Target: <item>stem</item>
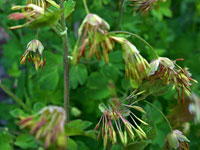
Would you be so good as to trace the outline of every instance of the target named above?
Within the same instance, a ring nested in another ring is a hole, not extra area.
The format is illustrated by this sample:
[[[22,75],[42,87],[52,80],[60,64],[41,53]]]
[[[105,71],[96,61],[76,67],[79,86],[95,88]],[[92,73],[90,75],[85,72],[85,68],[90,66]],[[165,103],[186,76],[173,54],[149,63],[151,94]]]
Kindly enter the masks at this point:
[[[86,0],[83,0],[83,2],[85,9],[86,13],[89,14],[90,13],[87,5]]]
[[[156,109],[156,110],[160,112],[160,113],[166,121],[171,131],[173,132],[172,126],[171,125],[169,121],[162,111],[156,106],[149,102],[145,100],[142,102],[144,102],[150,105]]]
[[[64,14],[63,13],[61,20],[61,26],[64,34],[62,35],[62,39],[64,51],[63,60],[64,77],[64,107],[66,111],[66,122],[69,122],[69,68],[68,51],[68,35],[66,27],[66,23],[64,22],[66,22]],[[64,1],[66,0],[60,0],[60,8],[63,9],[64,9]]]
[[[135,37],[142,41],[142,42],[148,46],[153,53],[157,60],[157,58],[159,58],[158,54],[157,53],[154,49],[148,42],[138,35],[130,32],[124,31],[114,31],[109,33],[113,34],[111,33],[118,34],[127,34]]]
[[[118,19],[118,24],[117,28],[119,31],[121,22],[123,11],[123,6],[124,0],[120,0],[120,9]]]
[[[26,110],[26,111],[31,112],[30,108],[27,106],[26,105],[23,101],[19,98],[11,91],[1,82],[1,79],[0,82],[0,89],[1,87],[3,91],[11,97],[14,99],[12,100],[14,100]]]

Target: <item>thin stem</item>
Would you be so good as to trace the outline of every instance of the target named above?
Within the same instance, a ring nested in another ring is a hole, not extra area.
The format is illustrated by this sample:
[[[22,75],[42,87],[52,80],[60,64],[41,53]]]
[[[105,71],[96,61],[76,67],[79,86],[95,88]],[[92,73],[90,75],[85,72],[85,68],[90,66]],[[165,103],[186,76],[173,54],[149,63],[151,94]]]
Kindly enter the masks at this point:
[[[148,46],[153,53],[156,58],[160,58],[159,57],[157,53],[154,49],[148,42],[138,35],[130,32],[124,31],[114,31],[109,33],[114,34],[127,34],[135,37],[142,41],[142,42]]]
[[[83,0],[83,2],[85,9],[86,13],[89,14],[90,13],[87,5],[86,0]]]
[[[31,111],[29,107],[27,106],[26,105],[23,101],[19,98],[11,91],[1,82],[1,79],[0,81],[0,89],[1,87],[3,91],[11,97],[14,99],[12,100],[14,100],[20,105],[27,111],[30,112]]]
[[[120,0],[120,9],[118,19],[118,24],[117,28],[119,31],[121,22],[123,11],[123,6],[124,0]]]
[[[162,111],[156,106],[149,102],[145,100],[142,102],[144,102],[150,105],[156,109],[156,110],[160,112],[160,113],[166,121],[171,131],[173,132],[172,126],[171,125],[169,121]]]
[[[68,35],[66,25],[65,21],[66,22],[64,14],[63,13],[61,20],[61,26],[64,34],[62,34],[62,39],[64,51],[63,60],[64,77],[64,107],[66,111],[66,122],[69,122],[69,68],[68,51]],[[63,9],[64,9],[64,1],[66,0],[60,0],[60,8]]]

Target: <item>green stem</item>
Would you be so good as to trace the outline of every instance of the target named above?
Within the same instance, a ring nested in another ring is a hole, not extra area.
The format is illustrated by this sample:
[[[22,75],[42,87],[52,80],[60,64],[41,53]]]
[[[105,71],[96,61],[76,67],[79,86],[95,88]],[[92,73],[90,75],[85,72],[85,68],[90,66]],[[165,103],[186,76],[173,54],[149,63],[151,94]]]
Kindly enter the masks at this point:
[[[83,0],[83,2],[85,9],[86,13],[89,14],[90,13],[87,5],[86,0]]]
[[[64,106],[66,113],[66,122],[69,122],[69,67],[68,50],[68,35],[66,26],[66,22],[64,14],[63,13],[61,20],[61,25],[63,33],[62,34],[62,39],[64,51],[63,60],[64,77]],[[63,9],[64,9],[64,1],[66,0],[60,0],[60,8]]]
[[[117,28],[119,31],[121,22],[123,11],[123,6],[124,0],[120,0],[120,9],[118,19],[118,24]]]
[[[14,100],[26,110],[26,111],[31,112],[30,108],[27,106],[26,105],[23,101],[19,98],[11,91],[1,82],[1,79],[0,81],[0,88],[2,88],[5,93],[9,95],[9,96],[13,98],[13,100]]]
[[[138,35],[130,32],[124,31],[114,31],[109,33],[114,34],[127,34],[135,37],[142,41],[142,42],[148,46],[153,53],[157,60],[158,57],[159,59],[159,57],[155,50],[154,49],[148,42]]]
[[[156,109],[156,110],[160,112],[160,113],[166,121],[171,131],[173,132],[172,126],[171,125],[169,121],[162,111],[156,106],[149,102],[145,100],[142,102],[144,102],[150,105]]]

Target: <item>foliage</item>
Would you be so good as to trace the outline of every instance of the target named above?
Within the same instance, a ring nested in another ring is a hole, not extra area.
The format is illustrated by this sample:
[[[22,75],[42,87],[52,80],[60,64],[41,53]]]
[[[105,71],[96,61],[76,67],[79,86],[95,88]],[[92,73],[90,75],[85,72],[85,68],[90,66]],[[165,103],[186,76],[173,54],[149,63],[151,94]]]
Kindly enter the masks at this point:
[[[31,149],[42,150],[43,143],[30,135],[28,130],[21,130],[18,125],[18,119],[20,116],[27,117],[35,114],[51,103],[51,105],[63,106],[64,93],[63,90],[63,50],[61,38],[57,35],[51,27],[56,24],[64,11],[68,31],[69,59],[74,56],[74,47],[77,43],[79,33],[78,29],[87,14],[84,9],[84,6],[81,0],[70,0],[66,1],[64,10],[57,10],[57,8],[52,8],[53,12],[49,12],[29,25],[35,28],[24,28],[16,30],[9,30],[9,27],[23,24],[23,19],[16,22],[8,19],[8,15],[12,13],[11,6],[25,4],[25,0],[17,0],[13,1],[7,0],[0,0],[0,43],[1,41],[1,29],[4,29],[9,35],[9,40],[0,45],[0,70],[0,78],[5,85],[24,102],[27,106],[31,108],[31,112],[27,112],[19,107],[10,97],[4,96],[0,90],[0,106],[0,149],[10,150],[14,149],[25,150]],[[123,1],[123,13],[120,21],[119,14],[121,7],[121,1],[101,0],[87,0],[90,12],[95,13],[109,23],[110,27],[110,31],[118,30],[132,32],[138,34],[152,45],[160,57],[167,57],[173,60],[184,57],[184,61],[177,61],[177,65],[189,67],[195,79],[200,82],[200,72],[199,68],[200,60],[200,30],[199,26],[200,22],[200,2],[193,0],[168,0],[165,2],[160,1],[152,6],[150,11],[141,15],[141,12],[135,14],[134,9],[128,0]],[[99,62],[95,57],[80,59],[77,65],[70,63],[70,119],[71,121],[65,125],[65,131],[68,138],[68,149],[75,150],[103,149],[102,140],[96,141],[96,131],[93,130],[101,115],[97,105],[102,103],[111,104],[107,101],[117,95],[122,100],[128,97],[133,92],[133,84],[136,88],[140,82],[136,84],[127,80],[125,73],[128,61],[124,65],[124,51],[121,50],[121,43],[117,42],[111,49],[106,49],[109,55],[105,54],[103,59]],[[159,79],[155,82],[149,83],[145,81],[141,85],[140,92],[145,91],[153,95],[146,98],[163,112],[171,121],[174,128],[188,132],[183,132],[191,142],[189,144],[191,150],[199,150],[200,138],[200,130],[193,120],[193,116],[189,115],[185,115],[186,119],[180,123],[176,120],[170,119],[172,114],[177,118],[181,115],[180,111],[172,111],[178,105],[183,105],[176,100],[177,96],[170,86],[163,85]],[[140,140],[139,136],[135,136],[135,141],[128,140],[127,146],[123,146],[120,142],[112,146],[111,150],[119,150],[123,149],[128,150],[158,150],[165,147],[165,140],[170,130],[166,122],[158,112],[148,105],[142,102],[138,105],[144,108],[146,115],[133,110],[141,119],[150,125],[148,126],[140,124],[149,139]],[[20,58],[24,53],[27,44],[32,40],[38,38],[42,42],[44,47],[43,56],[46,61],[43,70],[34,71],[36,70],[29,62],[24,65],[20,65]],[[125,34],[117,34],[117,38],[123,38],[127,39],[136,46],[142,56],[144,56],[148,62],[155,58],[149,47],[136,37]],[[196,95],[200,95],[198,84],[194,84],[192,88]],[[103,37],[103,44],[107,38],[112,41],[118,41],[110,37]],[[185,122],[190,122],[190,128],[186,130]],[[190,100],[186,97],[184,105],[189,105]],[[36,28],[41,27],[39,33],[35,36],[37,32]],[[98,36],[94,41],[101,42]],[[50,149],[56,149],[54,144]],[[109,63],[106,61],[108,56]],[[115,89],[112,89],[112,84]]]

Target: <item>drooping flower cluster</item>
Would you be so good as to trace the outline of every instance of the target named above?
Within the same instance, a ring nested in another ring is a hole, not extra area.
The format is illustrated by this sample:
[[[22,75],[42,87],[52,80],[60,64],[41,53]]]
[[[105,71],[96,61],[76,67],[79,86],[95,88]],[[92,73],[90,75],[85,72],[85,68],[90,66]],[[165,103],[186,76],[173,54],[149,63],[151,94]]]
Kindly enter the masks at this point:
[[[25,5],[19,6],[14,6],[10,9],[15,10],[22,10],[22,12],[16,12],[9,15],[8,18],[13,20],[17,20],[26,19],[26,23],[24,24],[11,27],[9,28],[12,29],[16,29],[21,28],[25,26],[33,25],[33,24],[38,26],[42,26],[43,23],[46,24],[49,17],[52,21],[58,20],[57,19],[55,12],[50,14],[47,10],[48,5],[51,5],[57,8],[59,8],[59,4],[58,6],[53,0],[27,0]],[[41,17],[46,17],[46,19],[45,19]]]
[[[145,113],[145,112],[141,107],[134,105],[127,105],[123,104],[118,100],[120,99],[115,98],[114,100],[113,98],[111,104],[107,107],[103,104],[99,104],[99,108],[103,114],[102,115],[100,120],[98,124],[96,125],[95,130],[99,130],[98,139],[101,135],[102,137],[104,142],[104,146],[105,148],[109,140],[113,143],[111,144],[117,144],[117,133],[119,136],[121,141],[125,146],[127,143],[128,134],[133,141],[134,141],[135,137],[135,133],[133,132],[136,132],[138,136],[142,139],[146,139],[147,138],[146,134],[143,130],[137,123],[138,121],[144,125],[148,125],[148,124],[139,118],[133,113],[129,110],[129,108],[133,108],[141,112]],[[131,121],[128,121],[127,118],[130,118]]]
[[[35,134],[36,139],[44,139],[45,142],[44,143],[45,148],[49,147],[52,143],[52,142],[57,144],[59,146],[64,147],[66,144],[66,137],[64,129],[65,119],[66,121],[65,111],[63,108],[55,106],[50,106],[43,108],[40,112],[35,115],[25,118],[21,118],[21,120],[18,124],[22,127],[20,128],[29,128],[31,134]]]
[[[87,58],[90,59],[93,55],[99,60],[101,59],[102,55],[102,53],[106,64],[108,64],[109,60],[108,52],[112,51],[114,44],[111,38],[109,37],[108,32],[108,31],[110,28],[109,24],[104,20],[95,14],[88,14],[85,18],[80,27],[78,31],[78,35],[79,37],[78,42],[75,48],[74,53],[74,62],[77,63],[81,57],[87,55]],[[88,53],[86,54],[86,49],[89,49]]]
[[[132,3],[130,5],[135,7],[136,12],[142,12],[143,14],[151,10],[152,6],[157,2],[159,1],[157,0],[128,0]],[[160,0],[164,2],[167,0]]]
[[[183,69],[174,62],[169,59],[165,57],[160,57],[157,59],[152,61],[150,64],[149,76],[150,80],[162,79],[160,80],[162,80],[164,84],[168,84],[173,83],[173,88],[177,88],[176,89],[178,93],[178,100],[184,102],[184,95],[190,96],[190,86],[192,85],[191,81],[196,82],[198,82],[197,81],[191,78],[191,74],[189,73],[188,68],[185,68]]]
[[[188,142],[191,142],[187,139],[188,138],[184,136],[181,131],[177,130],[173,130],[173,132],[169,133],[167,137],[166,142],[168,149],[172,148],[176,149],[179,148],[181,150],[189,150],[189,147]]]
[[[27,48],[24,54],[22,55],[21,60],[21,64],[25,64],[27,58],[28,56],[28,61],[31,62],[32,60],[33,64],[34,62],[35,68],[37,71],[41,65],[41,68],[42,70],[46,62],[46,58],[44,61],[43,56],[43,54],[44,48],[42,44],[39,40],[33,40],[29,42],[27,46]]]
[[[130,80],[133,87],[137,88],[139,85],[143,80],[144,79],[148,77],[149,65],[149,64],[146,59],[142,57],[136,47],[130,42],[126,39],[125,38],[117,37],[112,36],[111,38],[117,42],[121,44],[122,48],[123,56],[125,63],[125,74],[127,78],[128,79]]]

